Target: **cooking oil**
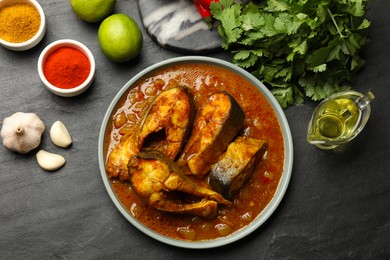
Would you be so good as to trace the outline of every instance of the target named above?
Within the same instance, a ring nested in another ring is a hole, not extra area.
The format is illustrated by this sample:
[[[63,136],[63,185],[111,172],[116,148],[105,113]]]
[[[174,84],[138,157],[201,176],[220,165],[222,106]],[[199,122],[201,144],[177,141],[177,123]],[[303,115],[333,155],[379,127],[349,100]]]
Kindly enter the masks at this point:
[[[320,103],[314,112],[308,130],[307,141],[323,149],[332,149],[343,143],[350,141],[353,138],[362,130],[367,121],[371,111],[371,108],[369,104],[374,97],[374,95],[370,92],[363,94],[353,91],[347,91],[334,95]]]

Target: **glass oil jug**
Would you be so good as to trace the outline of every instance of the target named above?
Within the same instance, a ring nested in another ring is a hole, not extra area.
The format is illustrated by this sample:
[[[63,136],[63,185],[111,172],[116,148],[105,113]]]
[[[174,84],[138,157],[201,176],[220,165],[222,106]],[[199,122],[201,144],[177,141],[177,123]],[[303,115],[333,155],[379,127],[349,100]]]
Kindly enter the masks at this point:
[[[360,133],[366,124],[370,116],[371,110],[370,102],[374,99],[374,95],[369,91],[368,93],[364,94],[354,91],[345,91],[333,95],[321,102],[314,111],[308,127],[307,141],[321,149],[333,149],[340,145],[350,141]]]

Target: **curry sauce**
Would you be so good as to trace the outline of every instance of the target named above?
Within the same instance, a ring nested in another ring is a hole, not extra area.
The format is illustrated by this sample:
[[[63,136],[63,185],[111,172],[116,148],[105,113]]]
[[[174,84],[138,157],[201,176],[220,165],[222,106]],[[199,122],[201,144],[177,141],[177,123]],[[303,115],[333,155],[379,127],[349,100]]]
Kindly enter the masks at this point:
[[[194,97],[195,107],[199,108],[216,92],[225,91],[235,98],[245,113],[244,127],[240,130],[239,135],[246,136],[263,140],[267,143],[267,149],[263,157],[256,167],[252,176],[246,185],[233,197],[231,206],[219,205],[217,217],[211,219],[182,215],[160,211],[149,206],[140,199],[131,186],[128,181],[117,178],[111,178],[112,187],[122,203],[135,218],[149,228],[165,236],[175,239],[198,241],[208,240],[226,236],[244,227],[250,223],[261,213],[271,200],[276,190],[282,175],[285,155],[283,138],[281,128],[277,117],[270,104],[257,88],[240,76],[229,70],[212,65],[202,64],[183,64],[185,65],[167,67],[153,74],[149,75],[138,82],[126,93],[113,112],[111,124],[105,138],[105,153],[107,158],[111,151],[121,142],[125,141],[135,129],[142,113],[149,103],[150,99],[166,89],[181,86],[188,87]],[[203,178],[189,176],[193,181],[203,185],[207,184],[207,176]]]

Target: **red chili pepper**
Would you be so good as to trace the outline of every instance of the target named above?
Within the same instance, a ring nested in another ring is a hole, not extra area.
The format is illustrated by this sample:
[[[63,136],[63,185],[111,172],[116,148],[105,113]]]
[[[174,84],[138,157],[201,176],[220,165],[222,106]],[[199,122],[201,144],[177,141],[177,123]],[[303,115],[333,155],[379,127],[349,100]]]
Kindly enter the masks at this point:
[[[213,2],[219,2],[219,0],[194,0],[192,1],[197,2],[202,5],[208,8],[208,9],[210,8],[210,4]]]
[[[198,11],[202,17],[203,19],[207,24],[210,30],[212,29],[212,15],[209,8],[206,7],[198,2],[199,1],[193,0],[194,3]]]
[[[201,15],[204,20],[207,24],[210,30],[212,29],[212,24],[213,18],[210,9],[210,4],[213,2],[219,2],[219,0],[193,0],[194,3],[198,11]]]

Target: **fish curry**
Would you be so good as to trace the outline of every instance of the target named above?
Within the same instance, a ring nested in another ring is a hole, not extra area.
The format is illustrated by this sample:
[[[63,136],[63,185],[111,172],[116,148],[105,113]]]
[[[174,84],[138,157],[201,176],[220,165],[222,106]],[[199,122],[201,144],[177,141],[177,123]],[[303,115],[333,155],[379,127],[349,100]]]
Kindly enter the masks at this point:
[[[279,121],[272,107],[258,89],[242,77],[227,69],[207,64],[183,64],[164,68],[135,83],[114,109],[105,138],[106,171],[117,196],[133,217],[146,226],[162,235],[178,240],[200,241],[209,240],[227,236],[251,223],[264,209],[269,203],[274,195],[282,175],[285,156],[284,142]]]

